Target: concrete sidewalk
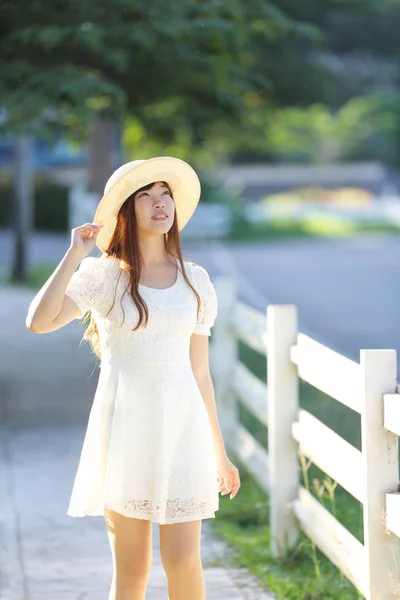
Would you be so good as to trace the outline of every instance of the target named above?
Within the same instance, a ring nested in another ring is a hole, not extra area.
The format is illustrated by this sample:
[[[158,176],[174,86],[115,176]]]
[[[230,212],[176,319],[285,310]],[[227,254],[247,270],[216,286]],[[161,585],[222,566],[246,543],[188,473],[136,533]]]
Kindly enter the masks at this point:
[[[0,600],[99,600],[108,598],[112,574],[111,555],[103,517],[70,518],[66,512],[99,371],[94,369],[94,359],[87,344],[77,347],[83,333],[77,321],[56,332],[45,335],[36,335],[26,330],[25,321],[28,306],[34,295],[34,291],[0,288],[1,346],[3,350],[0,365],[0,415],[1,419],[0,494]],[[202,532],[202,555],[207,591],[207,600],[271,600],[272,596],[260,589],[246,571],[229,567],[231,549],[213,534],[211,521],[204,520]],[[158,525],[153,524],[153,565],[146,600],[167,600],[167,584],[160,557]]]

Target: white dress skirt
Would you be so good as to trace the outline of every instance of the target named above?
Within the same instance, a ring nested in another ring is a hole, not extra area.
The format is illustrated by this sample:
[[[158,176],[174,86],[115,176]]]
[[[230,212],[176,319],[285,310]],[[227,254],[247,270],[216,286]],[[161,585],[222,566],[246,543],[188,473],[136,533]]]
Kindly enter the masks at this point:
[[[197,319],[197,299],[184,279],[179,267],[177,281],[169,288],[157,289],[139,284],[139,292],[149,308],[149,323],[133,332],[138,319],[138,311],[129,293],[127,272],[122,268],[119,260],[104,254],[98,257],[85,257],[68,284],[66,292],[77,304],[82,316],[90,309],[94,316],[99,333],[101,353],[100,372],[67,513],[71,516],[102,515],[105,507],[126,516],[166,524],[212,518],[219,507],[217,464],[211,427],[206,407],[191,367],[189,352],[191,334],[209,335],[217,314],[217,295],[207,272],[201,265],[184,261],[186,275],[201,297],[201,309]]]

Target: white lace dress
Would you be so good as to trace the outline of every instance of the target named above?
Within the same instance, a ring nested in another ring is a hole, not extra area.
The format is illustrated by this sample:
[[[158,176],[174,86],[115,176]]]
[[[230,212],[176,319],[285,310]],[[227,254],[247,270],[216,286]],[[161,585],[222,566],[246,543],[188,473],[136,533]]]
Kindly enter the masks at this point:
[[[118,260],[104,254],[99,257],[85,257],[68,284],[66,292],[77,304],[82,316],[90,309],[95,319],[99,333],[101,352],[100,372],[67,514],[71,516],[102,515],[105,507],[127,516],[167,524],[201,519],[214,518],[219,506],[217,466],[211,427],[206,408],[191,367],[189,353],[191,333],[209,335],[217,313],[217,299],[215,289],[206,270],[199,265],[185,260],[186,275],[201,296],[200,318],[196,319],[197,299],[186,283],[180,270],[176,281],[170,288],[158,289],[139,284],[139,292],[149,308],[149,324],[133,332],[138,316],[136,307],[126,288],[128,276]],[[107,316],[115,295],[115,304]]]

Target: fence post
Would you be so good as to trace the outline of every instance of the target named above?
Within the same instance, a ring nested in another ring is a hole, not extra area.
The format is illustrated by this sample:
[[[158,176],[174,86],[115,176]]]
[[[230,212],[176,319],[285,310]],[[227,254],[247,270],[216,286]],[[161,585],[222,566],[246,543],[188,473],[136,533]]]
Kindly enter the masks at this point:
[[[218,314],[212,332],[213,341],[211,354],[212,370],[216,402],[221,429],[227,449],[235,450],[235,442],[238,423],[237,400],[229,385],[234,367],[237,360],[238,350],[237,337],[229,323],[234,310],[237,299],[237,291],[236,282],[230,278],[220,276],[215,278],[215,287],[218,299]]]
[[[361,350],[360,359],[362,378],[363,409],[361,414],[362,432],[362,445],[365,485],[365,501],[363,506],[364,534],[367,573],[366,594],[367,600],[388,600],[393,598],[399,575],[398,566],[400,557],[398,538],[386,531],[385,493],[395,488],[398,483],[398,436],[383,428],[383,393],[396,393],[397,361],[395,350]]]
[[[270,489],[270,515],[271,549],[274,556],[282,556],[297,543],[298,535],[298,526],[289,505],[298,497],[299,475],[297,445],[292,436],[292,423],[298,420],[299,398],[299,390],[297,369],[290,359],[290,347],[297,343],[298,325],[297,307],[293,305],[268,305],[267,310],[267,376],[268,398],[268,446]]]

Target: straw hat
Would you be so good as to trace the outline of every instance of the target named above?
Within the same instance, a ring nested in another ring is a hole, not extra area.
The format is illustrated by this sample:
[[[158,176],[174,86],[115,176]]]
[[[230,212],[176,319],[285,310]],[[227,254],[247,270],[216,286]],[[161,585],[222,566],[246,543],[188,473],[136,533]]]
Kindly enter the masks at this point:
[[[179,231],[183,228],[192,216],[200,198],[200,183],[197,175],[191,166],[183,160],[171,157],[157,157],[149,159],[132,161],[122,165],[111,175],[106,184],[104,194],[99,203],[92,222],[103,225],[96,238],[96,245],[105,253],[115,229],[118,213],[122,205],[130,195],[145,185],[159,181],[165,181],[170,187],[173,197],[178,221]]]

